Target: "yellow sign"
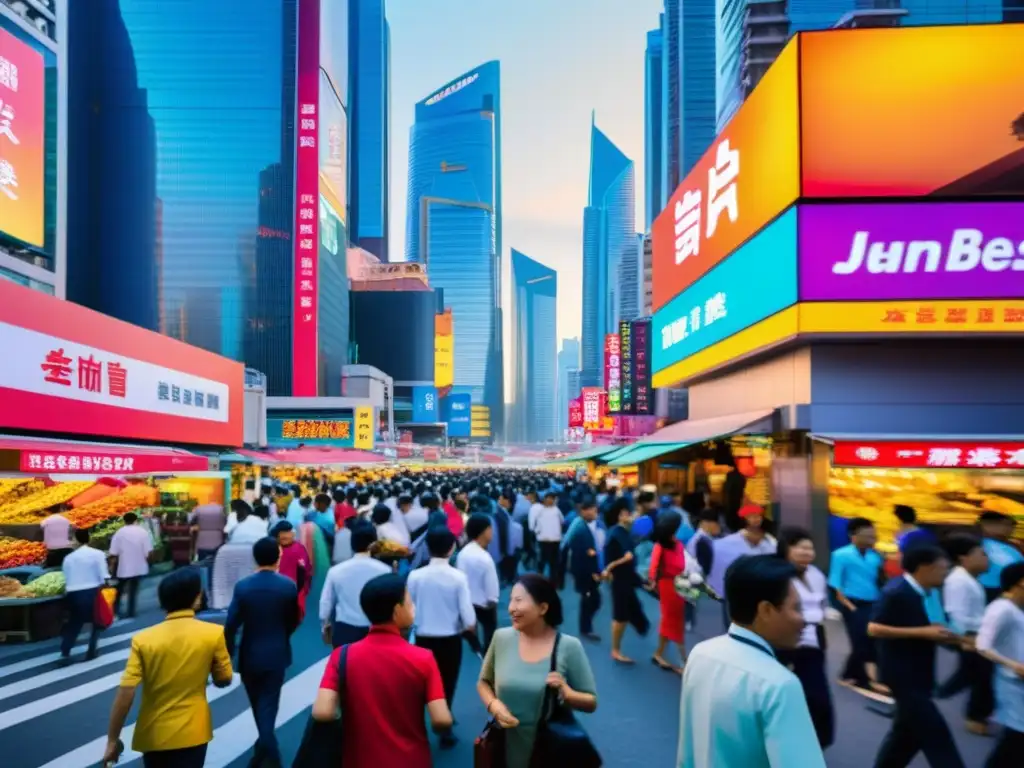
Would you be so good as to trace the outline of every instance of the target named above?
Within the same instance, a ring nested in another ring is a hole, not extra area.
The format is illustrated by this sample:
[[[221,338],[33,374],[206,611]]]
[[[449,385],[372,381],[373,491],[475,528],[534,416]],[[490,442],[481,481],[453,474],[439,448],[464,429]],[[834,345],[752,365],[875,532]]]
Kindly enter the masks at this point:
[[[1024,300],[918,301],[809,303],[799,305],[799,328],[802,333],[1024,333]]]
[[[490,410],[488,406],[476,405],[471,406],[471,437],[475,437],[486,438],[491,436],[490,415]]]
[[[450,309],[443,313],[435,316],[435,327],[434,352],[435,360],[434,385],[443,396],[454,384],[454,342],[452,316]]]
[[[354,448],[362,450],[372,450],[374,447],[374,438],[375,434],[374,421],[374,408],[370,406],[363,406],[354,409],[354,423],[355,427]]]
[[[281,439],[329,439],[348,440],[351,435],[351,424],[346,420],[311,420],[300,419],[296,420],[284,420],[281,425]]]

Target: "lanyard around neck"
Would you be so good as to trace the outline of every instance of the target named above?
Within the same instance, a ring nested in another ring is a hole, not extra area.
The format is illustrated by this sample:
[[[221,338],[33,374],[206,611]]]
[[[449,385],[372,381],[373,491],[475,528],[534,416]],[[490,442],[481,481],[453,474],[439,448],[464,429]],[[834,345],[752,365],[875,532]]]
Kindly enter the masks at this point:
[[[773,653],[762,645],[745,637],[734,634],[730,632],[728,636],[732,639],[755,649],[769,656],[774,659],[776,658]]]

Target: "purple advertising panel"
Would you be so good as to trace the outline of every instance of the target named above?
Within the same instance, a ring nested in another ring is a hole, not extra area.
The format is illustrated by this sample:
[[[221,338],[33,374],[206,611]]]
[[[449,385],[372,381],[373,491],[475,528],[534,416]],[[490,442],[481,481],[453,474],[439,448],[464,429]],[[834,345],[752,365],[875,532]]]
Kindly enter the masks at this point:
[[[632,413],[639,415],[649,415],[653,413],[654,404],[651,383],[651,337],[649,320],[632,322],[632,344],[633,408]]]
[[[799,292],[801,301],[859,301],[932,299],[1017,298],[1024,295],[1024,202],[915,203],[890,204],[802,205],[799,209]]]

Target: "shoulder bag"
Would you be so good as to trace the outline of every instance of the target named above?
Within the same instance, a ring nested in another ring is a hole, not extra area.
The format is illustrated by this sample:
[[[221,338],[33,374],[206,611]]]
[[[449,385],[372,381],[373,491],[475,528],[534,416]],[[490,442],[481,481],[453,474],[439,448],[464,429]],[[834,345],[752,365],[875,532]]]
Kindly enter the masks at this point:
[[[474,768],[506,768],[507,764],[506,749],[506,735],[504,729],[491,717],[478,737],[474,740],[474,751],[473,764]]]
[[[601,768],[602,760],[585,729],[581,726],[571,709],[559,700],[558,692],[547,686],[541,712],[529,768],[564,768],[569,765],[575,768]],[[556,637],[552,653],[550,671],[557,672],[557,655],[561,636],[560,632]]]
[[[296,756],[292,764],[292,768],[340,768],[343,764],[343,720],[338,718],[330,722],[320,722],[311,717],[308,721]],[[342,646],[338,662],[338,689],[339,707],[342,711],[343,718],[346,683],[347,655],[349,645]]]

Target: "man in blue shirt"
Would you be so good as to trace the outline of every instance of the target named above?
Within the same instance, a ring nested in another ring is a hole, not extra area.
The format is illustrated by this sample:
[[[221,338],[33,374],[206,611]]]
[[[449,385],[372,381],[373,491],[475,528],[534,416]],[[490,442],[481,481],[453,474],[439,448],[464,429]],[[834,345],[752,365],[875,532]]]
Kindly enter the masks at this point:
[[[1024,557],[1013,545],[1009,543],[1015,528],[1015,519],[998,512],[986,511],[979,516],[978,523],[981,529],[983,538],[982,544],[990,563],[989,569],[978,578],[986,592],[988,603],[1001,597],[1001,571],[1011,563],[1024,562]]]
[[[876,677],[874,644],[867,634],[868,623],[880,596],[880,586],[883,581],[883,558],[874,549],[878,537],[872,522],[859,516],[849,521],[847,529],[851,544],[832,552],[828,584],[833,591],[840,608],[850,643],[851,651],[840,677],[840,682],[845,685],[870,690]]]

